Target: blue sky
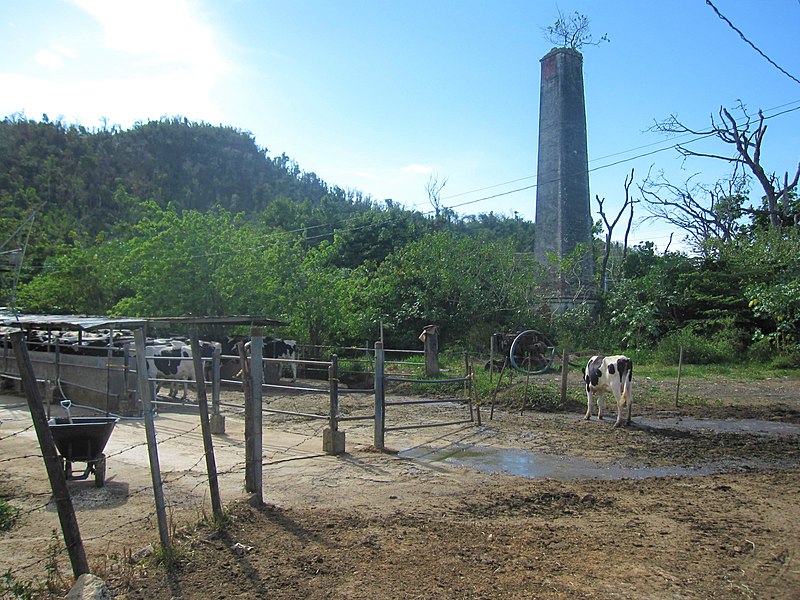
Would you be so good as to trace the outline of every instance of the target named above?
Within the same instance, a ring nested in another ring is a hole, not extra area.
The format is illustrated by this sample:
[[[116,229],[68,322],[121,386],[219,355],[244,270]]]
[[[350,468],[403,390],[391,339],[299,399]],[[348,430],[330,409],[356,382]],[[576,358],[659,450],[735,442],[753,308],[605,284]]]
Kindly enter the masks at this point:
[[[596,39],[606,33],[611,42],[583,49],[593,218],[598,218],[595,194],[606,198],[607,211],[614,214],[621,204],[624,178],[634,168],[637,183],[652,169],[679,184],[689,177],[711,184],[727,172],[723,163],[698,159],[686,161],[668,147],[676,141],[646,130],[656,121],[675,114],[688,125],[703,129],[722,105],[733,109],[742,101],[752,113],[762,108],[770,117],[762,161],[769,171],[793,173],[800,159],[800,85],[768,63],[723,22],[703,0],[644,2],[638,0],[496,1],[273,0],[0,0],[0,117],[20,112],[36,120],[43,114],[89,127],[120,125],[175,115],[249,131],[273,155],[284,153],[332,185],[360,190],[378,201],[387,198],[424,212],[431,210],[424,187],[432,175],[448,179],[441,199],[460,214],[497,213],[533,220],[535,208],[540,60],[552,47],[540,31],[562,12],[587,14]],[[777,64],[800,80],[800,0],[713,0],[718,9]],[[630,241],[652,240],[663,250],[672,230],[667,224],[638,223]],[[696,148],[725,152],[721,143],[704,142]]]

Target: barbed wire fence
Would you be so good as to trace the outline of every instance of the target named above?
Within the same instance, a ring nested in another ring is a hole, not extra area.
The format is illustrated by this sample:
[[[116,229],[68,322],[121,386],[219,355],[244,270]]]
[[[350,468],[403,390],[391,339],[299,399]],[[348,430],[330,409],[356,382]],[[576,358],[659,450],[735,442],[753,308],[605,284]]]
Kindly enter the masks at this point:
[[[86,482],[71,482],[70,487],[81,524],[88,523],[82,535],[83,541],[95,551],[99,548],[119,548],[119,554],[124,554],[128,532],[134,529],[145,529],[153,533],[156,510],[151,507],[142,513],[142,505],[150,501],[153,489],[151,484],[131,489],[119,484],[113,475],[105,492]],[[207,454],[203,451],[200,422],[188,423],[185,415],[178,419],[161,402],[161,414],[156,418],[157,444],[161,455],[168,457],[176,447],[197,449],[197,455],[191,463],[178,467],[167,460],[160,477],[170,513],[189,512],[188,518],[206,518],[208,475],[203,465]],[[309,443],[320,439],[327,420],[296,418],[292,410],[283,410],[278,406],[281,396],[270,396],[264,410],[268,428],[296,438],[292,443],[265,448],[260,462],[263,469],[290,461],[319,457],[324,453],[308,452]],[[37,445],[34,426],[22,416],[16,419],[0,421],[0,465],[10,473],[31,471],[33,463],[42,464],[43,456]],[[37,530],[58,532],[58,523],[54,514],[54,499],[51,491],[37,491],[47,480],[42,477],[35,481],[25,481],[4,492],[10,504],[20,506],[16,521],[22,524],[21,536],[25,536],[26,525],[38,520]],[[65,562],[70,549],[60,537],[56,548],[53,541],[27,544],[25,555],[3,574],[9,582],[35,579],[53,568],[54,561]],[[120,422],[117,427],[125,427],[139,437],[138,441],[121,446],[112,445],[105,457],[113,467],[114,463],[141,464],[142,448],[148,447],[144,429],[138,420]],[[90,502],[93,495],[117,506],[114,527],[98,531],[83,503]],[[239,489],[246,470],[246,460],[231,458],[217,468],[217,476],[222,479],[237,480]],[[243,400],[236,400],[237,392],[228,392],[235,400],[224,404],[225,415],[240,421],[246,412]],[[241,437],[226,436],[219,441],[225,454],[243,454],[244,441]],[[314,394],[302,396],[323,416],[327,399],[321,388]],[[297,410],[298,396],[286,396],[284,408]],[[41,526],[41,521],[48,521],[47,526]],[[83,407],[74,405],[77,412]]]
[[[115,427],[126,432],[124,444],[116,443],[113,432],[106,457],[112,468],[104,490],[86,482],[70,482],[68,487],[76,506],[77,519],[81,525],[81,542],[89,546],[91,560],[96,562],[109,556],[130,557],[142,539],[152,539],[160,515],[157,502],[153,503],[154,487],[148,481],[143,449],[149,449],[142,417],[121,420]],[[0,421],[0,466],[10,477],[11,485],[0,486],[0,496],[17,508],[18,539],[24,539],[28,531],[37,534],[2,575],[6,582],[34,580],[54,570],[63,572],[73,549],[59,535],[55,496],[51,490],[42,491],[48,480],[42,477],[25,480],[26,474],[36,470],[31,464],[42,465],[44,458],[24,403],[17,403],[15,416]],[[281,437],[281,443],[263,447],[258,462],[261,469],[279,469],[284,463],[322,457],[331,452],[314,451],[311,446],[335,420],[352,421],[351,428],[371,428],[375,418],[373,401],[374,382],[360,383],[342,390],[342,397],[352,399],[340,405],[338,394],[334,406],[330,391],[346,378],[329,370],[334,362],[315,359],[307,361],[312,369],[329,369],[318,381],[286,385],[263,385],[267,391],[261,413],[265,420],[264,429]],[[208,508],[210,476],[204,464],[208,455],[203,446],[201,418],[196,404],[158,401],[154,413],[158,454],[166,459],[159,475],[173,536],[179,526],[210,520]],[[243,388],[231,389],[229,380],[224,401],[214,408],[234,422],[233,433],[214,437],[213,455],[219,460],[214,475],[226,484],[227,501],[242,498],[242,480],[248,469],[242,425],[247,413]],[[345,368],[355,370],[360,378],[372,370],[375,360],[370,348],[336,349],[352,353]],[[314,474],[322,483],[336,484],[337,472],[333,469],[327,474]],[[73,404],[74,410],[93,411],[92,407]],[[92,510],[104,511],[102,518],[92,519]],[[182,453],[182,461],[172,460],[176,452]],[[114,465],[120,465],[119,475],[115,475]],[[314,349],[313,355],[318,357],[322,349]],[[131,482],[138,482],[134,488],[127,487]],[[49,537],[41,532],[53,532]],[[0,591],[4,580],[0,576]]]

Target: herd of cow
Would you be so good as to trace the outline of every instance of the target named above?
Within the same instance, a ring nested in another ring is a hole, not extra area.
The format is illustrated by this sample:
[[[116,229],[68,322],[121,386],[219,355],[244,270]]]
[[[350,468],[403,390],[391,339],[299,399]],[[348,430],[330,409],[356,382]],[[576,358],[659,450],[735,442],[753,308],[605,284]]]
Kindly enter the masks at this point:
[[[146,351],[149,378],[159,380],[156,390],[157,395],[163,380],[168,380],[170,388],[169,397],[177,398],[178,386],[182,385],[183,390],[182,399],[186,399],[188,395],[188,383],[195,380],[195,375],[191,345],[187,339],[148,340]],[[238,364],[238,341],[242,341],[246,338],[227,337],[223,348],[223,342],[199,340],[199,347],[205,370],[205,381],[210,379],[210,361],[216,350],[223,359]],[[285,360],[292,373],[292,383],[297,380],[297,343],[293,340],[285,340],[269,337],[264,339],[262,354],[263,358]],[[244,346],[249,357],[251,341],[246,341]],[[283,372],[283,363],[279,363],[278,377]]]
[[[127,330],[71,331],[52,331],[32,330],[27,333],[28,351],[54,352],[57,348],[59,353],[95,356],[121,356],[127,351],[130,357],[135,357],[134,337],[132,332]],[[196,379],[190,341],[186,336],[165,338],[146,338],[145,353],[148,371],[148,378],[157,382],[156,393],[166,384],[169,388],[169,396],[176,399],[180,386],[183,390],[182,399],[186,399],[188,395],[188,384]],[[249,356],[250,339],[242,336],[227,336],[220,341],[199,340],[200,351],[206,373],[204,379],[209,380],[212,355],[217,351],[223,362],[239,364],[238,343],[243,341]],[[293,383],[297,377],[297,343],[293,340],[287,340],[265,337],[262,354],[263,358],[286,360],[286,366],[291,368]],[[0,328],[0,335],[11,332],[12,328]]]

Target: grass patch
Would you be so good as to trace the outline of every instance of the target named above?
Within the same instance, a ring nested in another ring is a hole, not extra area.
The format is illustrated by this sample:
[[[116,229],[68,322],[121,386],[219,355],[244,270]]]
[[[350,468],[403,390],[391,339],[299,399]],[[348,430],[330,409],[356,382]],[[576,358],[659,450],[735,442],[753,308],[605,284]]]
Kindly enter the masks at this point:
[[[13,576],[10,570],[0,576],[0,597],[12,599],[31,600],[43,597],[46,592],[45,588],[42,584],[38,584],[31,581],[23,581],[18,579]]]
[[[564,412],[585,411],[586,399],[584,387],[576,378],[582,378],[582,369],[574,364],[584,364],[584,357],[572,357],[566,399],[562,402],[559,364],[550,373],[527,376],[515,370],[507,369],[501,378],[497,370],[490,379],[490,371],[483,369],[484,361],[479,358],[471,357],[474,376],[472,383],[474,400],[484,407],[490,406],[493,400],[496,406],[514,410],[533,410],[545,412]],[[647,354],[631,353],[634,361],[634,405],[668,408],[674,406],[678,372],[677,357],[673,365],[649,359]],[[681,375],[683,381],[760,381],[771,378],[800,378],[800,370],[755,361],[706,364],[683,364]],[[387,393],[435,398],[466,399],[463,382],[436,384],[425,384],[405,382],[387,382]],[[406,359],[392,361],[386,370],[388,376],[395,375],[413,379],[425,379],[423,357],[411,356]],[[462,378],[465,371],[463,354],[441,354],[441,375],[429,379]],[[680,398],[681,405],[704,405],[709,403],[709,399],[698,397],[687,397],[683,391]]]
[[[0,498],[0,531],[8,531],[13,528],[20,513],[19,509],[11,505],[4,499]]]
[[[759,381],[770,378],[800,377],[800,373],[797,369],[777,368],[758,363],[726,363],[701,365],[691,364],[684,364],[682,368],[681,377],[705,380],[720,378],[755,381]],[[638,364],[634,358],[634,378],[640,380],[644,377],[649,377],[658,380],[676,380],[678,373],[678,365],[664,365],[653,363]]]

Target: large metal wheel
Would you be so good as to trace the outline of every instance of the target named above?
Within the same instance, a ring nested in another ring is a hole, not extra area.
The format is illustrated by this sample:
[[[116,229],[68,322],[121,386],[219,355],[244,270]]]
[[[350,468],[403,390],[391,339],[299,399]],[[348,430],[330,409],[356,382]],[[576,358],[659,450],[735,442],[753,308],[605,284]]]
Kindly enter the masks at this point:
[[[509,353],[509,360],[512,367],[522,373],[530,375],[546,373],[551,367],[556,353],[556,348],[541,332],[534,330],[525,330],[517,335],[512,343]]]

